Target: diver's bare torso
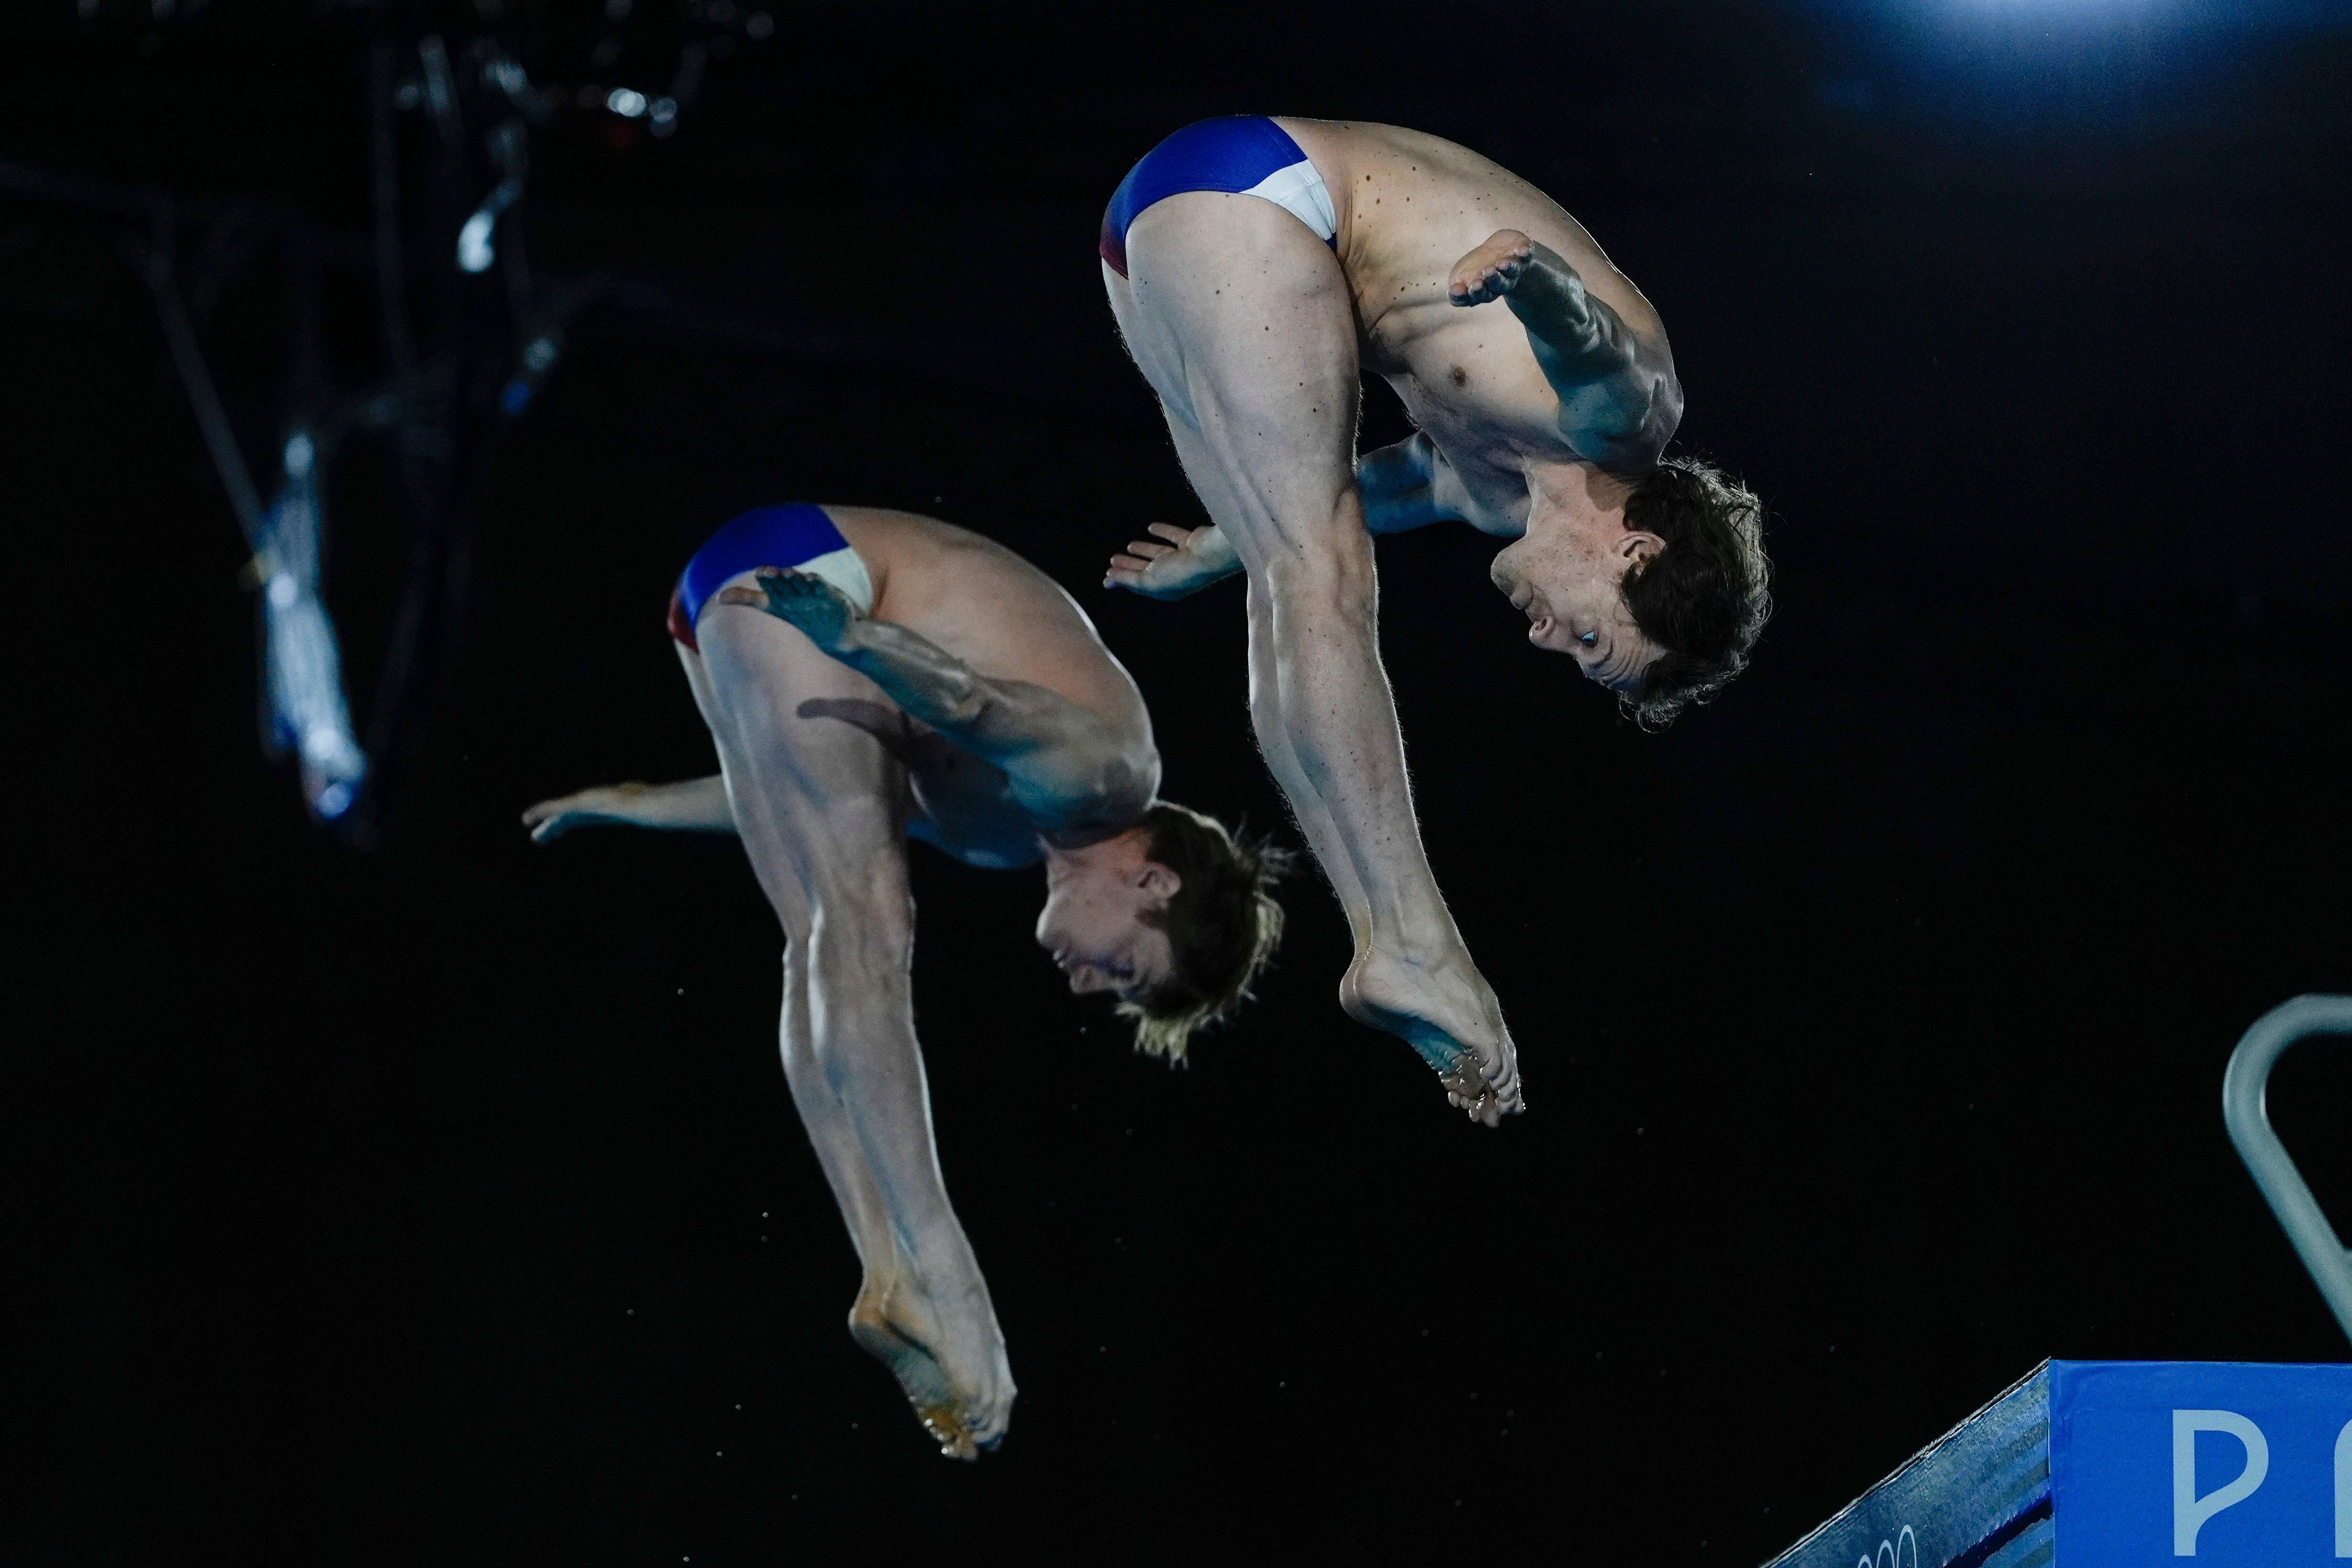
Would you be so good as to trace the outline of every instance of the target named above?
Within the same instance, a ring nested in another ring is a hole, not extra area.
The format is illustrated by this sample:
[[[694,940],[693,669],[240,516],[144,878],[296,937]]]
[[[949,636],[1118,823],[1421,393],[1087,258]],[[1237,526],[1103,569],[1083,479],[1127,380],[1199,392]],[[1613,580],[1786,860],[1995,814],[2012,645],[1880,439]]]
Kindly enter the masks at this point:
[[[1352,291],[1361,363],[1393,386],[1432,448],[1433,501],[1490,535],[1517,536],[1525,530],[1530,483],[1543,483],[1547,468],[1637,467],[1656,460],[1680,414],[1664,330],[1655,310],[1574,218],[1534,185],[1467,149],[1419,132],[1384,125],[1276,118],[1325,179],[1337,219],[1335,248]],[[1572,266],[1591,296],[1608,305],[1664,365],[1669,392],[1638,429],[1606,442],[1594,439],[1585,411],[1566,404],[1538,362],[1528,331],[1502,299],[1465,309],[1448,297],[1455,265],[1505,229],[1521,232]]]
[[[1153,753],[1148,711],[1131,677],[1102,644],[1090,621],[1064,590],[1022,557],[981,535],[928,517],[884,509],[827,505],[827,514],[866,563],[876,590],[871,619],[904,627],[991,678],[1043,688],[1087,712],[1114,748],[1149,759]],[[1131,826],[1153,800],[1158,782],[1157,762],[1114,771],[1083,799],[1025,799],[1006,769],[964,749],[895,706],[856,710],[839,702],[829,715],[867,729],[891,749],[908,769],[911,795],[907,832],[971,865],[998,869],[1034,864],[1041,858],[1040,839],[1079,844]]]

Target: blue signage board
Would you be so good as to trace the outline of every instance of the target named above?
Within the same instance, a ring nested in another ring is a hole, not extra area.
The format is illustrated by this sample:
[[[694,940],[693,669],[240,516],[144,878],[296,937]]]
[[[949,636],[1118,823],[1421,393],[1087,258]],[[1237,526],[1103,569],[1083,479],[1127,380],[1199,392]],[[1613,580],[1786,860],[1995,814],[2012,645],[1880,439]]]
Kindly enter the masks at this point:
[[[2211,1568],[2332,1568],[2352,1558],[2352,1365],[2052,1362],[2049,1368],[2051,1462],[2057,1563],[2064,1568],[2148,1568],[2191,1562]]]
[[[2345,1568],[2352,1560],[2352,1364],[2051,1362],[2034,1370],[1767,1565],[1771,1568]]]

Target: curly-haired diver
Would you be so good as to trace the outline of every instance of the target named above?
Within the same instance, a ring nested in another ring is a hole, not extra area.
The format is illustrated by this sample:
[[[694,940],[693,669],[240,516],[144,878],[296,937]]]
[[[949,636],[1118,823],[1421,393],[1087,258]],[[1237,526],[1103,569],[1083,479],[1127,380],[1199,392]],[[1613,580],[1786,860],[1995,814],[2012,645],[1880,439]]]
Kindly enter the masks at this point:
[[[592,822],[738,833],[787,937],[781,1048],[789,1086],[864,1265],[848,1326],[857,1342],[888,1366],[945,1453],[971,1458],[1003,1435],[1015,1390],[987,1287],[946,1193],[936,1153],[908,986],[914,922],[903,840],[911,836],[982,868],[1045,867],[1047,898],[1034,933],[1077,993],[1114,993],[1142,1049],[1181,1059],[1190,1033],[1234,1010],[1280,936],[1282,912],[1268,892],[1280,856],[1238,840],[1212,818],[1155,797],[1161,767],[1137,687],[1069,595],[1017,554],[977,534],[924,517],[884,510],[803,505],[757,510],[722,527],[688,565],[672,603],[669,626],[722,767],[718,776],[675,784],[599,787],[532,806],[523,817],[541,842]]]
[[[1467,149],[1400,127],[1240,115],[1181,129],[1141,159],[1115,194],[1100,230],[1104,279],[1125,344],[1160,398],[1181,459],[1213,524],[1195,531],[1160,523],[1112,558],[1106,583],[1171,599],[1238,571],[1248,578],[1253,720],[1265,755],[1350,920],[1357,952],[1340,994],[1350,1015],[1405,1037],[1439,1070],[1454,1102],[1488,1125],[1522,1105],[1514,1048],[1497,1000],[1469,954],[1429,867],[1414,819],[1397,718],[1378,652],[1372,535],[1455,519],[1514,542],[1494,560],[1494,583],[1528,619],[1534,645],[1567,654],[1650,725],[1709,695],[1741,669],[1769,606],[1756,498],[1702,463],[1661,456],[1682,415],[1683,395],[1659,316],[1578,223],[1539,190]],[[1421,429],[1410,440],[1358,458],[1353,448],[1361,371],[1387,378]]]

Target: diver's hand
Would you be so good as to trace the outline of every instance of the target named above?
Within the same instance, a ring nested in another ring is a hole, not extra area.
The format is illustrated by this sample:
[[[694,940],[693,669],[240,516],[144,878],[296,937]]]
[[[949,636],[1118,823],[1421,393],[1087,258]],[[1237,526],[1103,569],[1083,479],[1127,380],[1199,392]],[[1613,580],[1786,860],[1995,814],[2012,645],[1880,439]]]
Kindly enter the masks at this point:
[[[1147,530],[1163,542],[1135,541],[1112,557],[1104,585],[1124,587],[1150,598],[1169,601],[1183,598],[1213,582],[1241,570],[1237,555],[1220,530],[1213,526],[1188,530],[1178,525],[1154,522]]]
[[[1512,291],[1535,261],[1535,244],[1528,236],[1517,230],[1499,230],[1457,262],[1448,278],[1449,302],[1457,307],[1471,307],[1502,298]]]
[[[635,824],[640,820],[635,803],[652,787],[643,783],[634,782],[586,789],[532,805],[522,814],[522,820],[534,842],[545,844],[578,827],[602,824]]]
[[[755,574],[758,588],[727,587],[717,596],[721,603],[762,610],[799,628],[826,654],[841,658],[855,649],[856,623],[866,618],[847,596],[821,577],[796,571],[762,567]]]

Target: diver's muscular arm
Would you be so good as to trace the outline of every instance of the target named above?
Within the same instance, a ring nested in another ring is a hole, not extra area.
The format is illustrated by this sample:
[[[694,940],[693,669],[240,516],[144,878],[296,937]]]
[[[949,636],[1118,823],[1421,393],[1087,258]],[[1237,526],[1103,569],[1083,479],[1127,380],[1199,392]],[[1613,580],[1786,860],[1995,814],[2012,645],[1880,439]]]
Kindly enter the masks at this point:
[[[964,661],[905,626],[863,616],[848,599],[823,580],[799,573],[761,571],[759,590],[728,588],[719,597],[725,603],[761,608],[799,627],[825,653],[872,679],[904,711],[967,752],[1003,768],[1016,802],[1041,817],[1083,822],[1107,810],[1114,814],[1148,804],[1158,785],[1158,758],[1150,747],[1124,745],[1094,713],[1041,685],[983,676]]]
[[[675,831],[736,832],[736,826],[721,775],[656,785],[635,782],[593,787],[530,806],[522,816],[534,841],[544,843],[577,827],[604,824],[616,824]]]
[[[1173,524],[1153,523],[1148,531],[1165,542],[1136,540],[1112,559],[1104,585],[1123,586],[1153,598],[1171,600],[1187,596],[1213,582],[1242,571],[1237,554],[1216,525],[1188,530]],[[1435,500],[1432,449],[1426,437],[1418,433],[1406,440],[1361,456],[1354,470],[1368,531],[1375,535],[1412,530],[1457,516]]]
[[[1406,531],[1441,521],[1460,520],[1459,512],[1441,503],[1436,492],[1434,451],[1426,435],[1417,432],[1407,439],[1360,456],[1355,465],[1355,477],[1362,501],[1367,531],[1375,535]]]
[[[1448,282],[1451,302],[1465,308],[1501,297],[1525,329],[1539,367],[1560,402],[1560,434],[1580,455],[1600,463],[1638,465],[1654,462],[1680,420],[1683,395],[1662,336],[1637,334],[1610,305],[1591,294],[1575,268],[1557,253],[1517,230],[1500,230],[1457,263]]]

